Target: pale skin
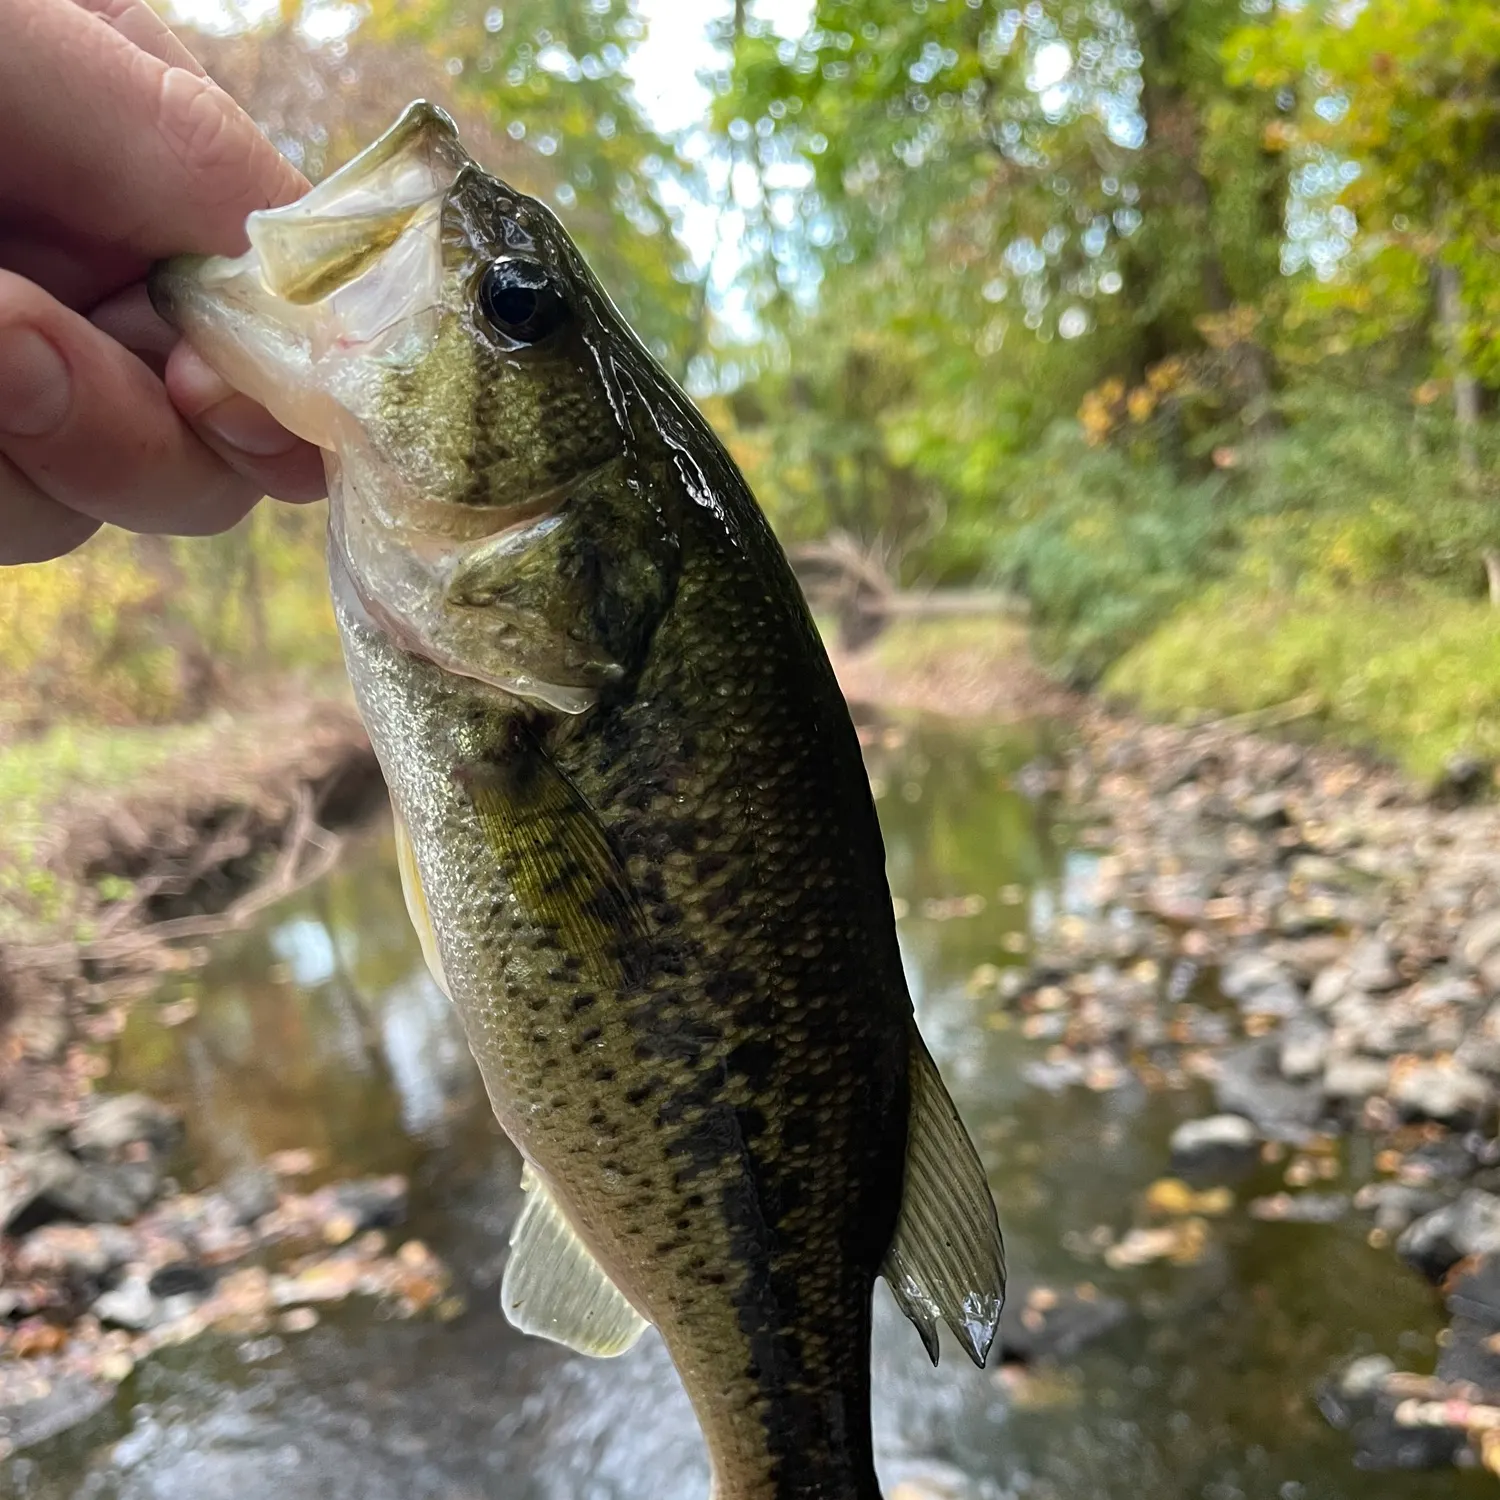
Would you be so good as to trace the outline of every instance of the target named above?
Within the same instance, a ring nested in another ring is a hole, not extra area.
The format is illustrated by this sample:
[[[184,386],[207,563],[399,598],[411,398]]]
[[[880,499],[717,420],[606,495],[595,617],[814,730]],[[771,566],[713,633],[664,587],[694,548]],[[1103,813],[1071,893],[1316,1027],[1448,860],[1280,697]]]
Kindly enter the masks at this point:
[[[263,495],[304,502],[324,494],[324,476],[318,451],[285,431],[261,408],[228,388],[151,310],[142,280],[153,260],[182,252],[237,254],[245,248],[244,219],[250,211],[292,201],[308,186],[142,0],[0,0],[0,365],[0,565],[46,560],[82,544],[104,523],[146,533],[211,534],[235,525]]]

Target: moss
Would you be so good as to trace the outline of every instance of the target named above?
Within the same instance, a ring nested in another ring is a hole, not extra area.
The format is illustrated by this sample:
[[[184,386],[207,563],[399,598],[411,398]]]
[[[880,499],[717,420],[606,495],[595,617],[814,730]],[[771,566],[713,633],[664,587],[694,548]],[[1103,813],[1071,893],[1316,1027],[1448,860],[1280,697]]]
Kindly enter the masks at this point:
[[[1115,664],[1105,685],[1151,714],[1173,717],[1253,712],[1302,699],[1330,737],[1380,753],[1428,781],[1460,750],[1500,760],[1500,615],[1486,603],[1411,589],[1376,597],[1327,591],[1299,594],[1253,591],[1242,585],[1222,585],[1183,609]]]

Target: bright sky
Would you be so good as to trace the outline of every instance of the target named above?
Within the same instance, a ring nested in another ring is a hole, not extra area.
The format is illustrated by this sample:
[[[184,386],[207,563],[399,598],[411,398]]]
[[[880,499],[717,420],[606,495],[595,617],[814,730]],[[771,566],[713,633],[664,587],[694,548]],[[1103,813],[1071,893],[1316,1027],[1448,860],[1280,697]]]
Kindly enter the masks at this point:
[[[732,12],[733,0],[638,0],[639,12],[649,25],[648,39],[633,53],[630,69],[642,107],[654,127],[666,133],[688,128],[704,118],[711,98],[697,76],[720,61],[708,37],[709,25]],[[232,31],[262,22],[278,10],[278,0],[167,0],[170,16],[207,30]],[[302,30],[315,41],[336,40],[352,31],[361,17],[361,6],[341,0],[325,0],[307,8]],[[814,0],[753,0],[751,12],[771,25],[780,35],[799,35],[804,31]]]

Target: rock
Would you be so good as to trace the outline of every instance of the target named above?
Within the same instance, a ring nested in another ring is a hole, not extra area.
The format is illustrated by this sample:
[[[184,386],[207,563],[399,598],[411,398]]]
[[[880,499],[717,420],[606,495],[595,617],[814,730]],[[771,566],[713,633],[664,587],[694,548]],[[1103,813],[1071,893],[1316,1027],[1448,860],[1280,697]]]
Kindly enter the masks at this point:
[[[1434,1373],[1436,1379],[1452,1383],[1471,1383],[1489,1391],[1500,1391],[1500,1352],[1489,1345],[1494,1329],[1485,1323],[1458,1316],[1452,1321],[1447,1339],[1440,1351]]]
[[[1446,1302],[1449,1312],[1455,1317],[1463,1317],[1484,1326],[1488,1334],[1500,1329],[1500,1255],[1479,1256],[1467,1269],[1460,1268],[1447,1283]]]
[[[139,1242],[129,1230],[113,1225],[79,1225],[58,1223],[45,1226],[32,1232],[18,1246],[15,1257],[15,1269],[24,1277],[55,1276],[77,1281],[98,1281],[138,1254]]]
[[[100,1098],[71,1132],[71,1146],[84,1159],[111,1162],[128,1146],[144,1141],[155,1151],[164,1154],[175,1146],[181,1134],[181,1119],[174,1110],[144,1095],[134,1093]]]
[[[64,1217],[90,1222],[124,1223],[137,1216],[154,1198],[162,1185],[159,1169],[149,1162],[123,1163],[114,1166],[86,1165],[56,1148],[20,1154],[0,1165],[0,1230],[16,1236]]]
[[[1322,1092],[1330,1100],[1345,1103],[1356,1103],[1371,1096],[1383,1093],[1389,1084],[1390,1064],[1372,1058],[1338,1056],[1329,1059],[1323,1078]]]
[[[1374,1226],[1390,1237],[1398,1236],[1415,1220],[1442,1207],[1446,1200],[1444,1195],[1432,1188],[1398,1183],[1385,1182],[1368,1184],[1355,1197],[1355,1207],[1374,1212]]]
[[[356,1232],[397,1225],[404,1220],[407,1211],[408,1193],[406,1180],[398,1175],[380,1178],[362,1179],[340,1182],[323,1191],[331,1194],[336,1213],[352,1221]]]
[[[1403,1157],[1399,1170],[1399,1180],[1404,1184],[1419,1186],[1462,1181],[1473,1176],[1480,1166],[1479,1158],[1471,1151],[1467,1138],[1455,1135],[1445,1135],[1441,1139],[1422,1142]]]
[[[1444,1467],[1454,1463],[1467,1444],[1464,1430],[1450,1427],[1409,1427],[1396,1422],[1397,1399],[1387,1392],[1387,1382],[1397,1373],[1391,1360],[1382,1355],[1370,1355],[1354,1360],[1339,1376],[1317,1387],[1316,1402],[1330,1426],[1350,1432],[1356,1446],[1356,1464],[1366,1469],[1422,1469]]]
[[[1468,1189],[1456,1201],[1415,1221],[1401,1236],[1396,1247],[1400,1257],[1436,1283],[1455,1265],[1466,1256],[1500,1254],[1500,1198],[1477,1189]]]
[[[1490,1121],[1495,1111],[1495,1091],[1483,1077],[1453,1062],[1438,1061],[1420,1064],[1397,1074],[1390,1090],[1391,1099],[1406,1118],[1433,1120],[1461,1129],[1481,1129]]]
[[[1448,758],[1432,788],[1433,800],[1443,806],[1455,807],[1476,801],[1495,785],[1496,769],[1493,763],[1470,751],[1460,751]]]
[[[1220,976],[1220,987],[1245,1013],[1290,1016],[1302,1009],[1302,991],[1286,966],[1263,953],[1252,952],[1235,956],[1225,964]]]
[[[78,1163],[66,1153],[53,1147],[18,1152],[8,1160],[0,1161],[0,1232],[19,1235],[31,1228],[63,1216],[52,1197],[55,1190],[64,1189],[75,1180],[81,1170]]]
[[[279,1200],[279,1185],[275,1174],[262,1166],[238,1169],[220,1185],[219,1193],[229,1204],[237,1223],[247,1226],[276,1208]]]
[[[149,1291],[156,1298],[174,1298],[186,1295],[196,1297],[206,1295],[212,1291],[217,1279],[214,1270],[188,1261],[178,1261],[162,1266],[153,1273],[149,1280]]]
[[[149,1327],[158,1319],[159,1307],[146,1278],[136,1275],[126,1278],[116,1287],[101,1294],[92,1305],[92,1312],[104,1323],[139,1331]]]
[[[1282,1076],[1294,1082],[1301,1082],[1315,1078],[1323,1073],[1329,1050],[1330,1040],[1330,1029],[1314,1017],[1306,1015],[1292,1016],[1283,1029],[1280,1037],[1279,1066]]]
[[[1349,986],[1367,993],[1378,993],[1398,988],[1403,982],[1390,945],[1379,937],[1368,937],[1357,943],[1346,958]]]
[[[1319,1089],[1282,1080],[1278,1073],[1279,1047],[1273,1039],[1260,1039],[1222,1055],[1213,1088],[1220,1112],[1247,1116],[1269,1137],[1298,1140],[1322,1118],[1323,1104]]]
[[[1174,1130],[1170,1142],[1172,1169],[1186,1177],[1202,1181],[1224,1176],[1239,1176],[1252,1169],[1258,1160],[1261,1137],[1253,1124],[1242,1116],[1222,1114],[1183,1123]]]
[[[1349,968],[1341,962],[1321,969],[1312,982],[1308,997],[1313,1008],[1320,1011],[1332,1008],[1345,994],[1349,986]]]
[[[1021,1071],[1024,1081],[1049,1093],[1059,1094],[1074,1086],[1082,1085],[1087,1075],[1087,1068],[1081,1059],[1069,1056],[1053,1060],[1043,1059],[1033,1059],[1024,1064]]]
[[[1289,799],[1281,793],[1269,790],[1246,798],[1237,809],[1240,820],[1252,827],[1264,831],[1272,831],[1290,826],[1293,821]]]
[[[1248,1207],[1252,1218],[1267,1222],[1324,1224],[1336,1222],[1345,1216],[1350,1206],[1350,1198],[1345,1194],[1289,1193],[1284,1192],[1253,1200]]]
[[[22,1115],[0,1114],[0,1138],[16,1152],[34,1151],[54,1144],[69,1131],[71,1123],[70,1117],[59,1110],[37,1108]]]
[[[1383,1388],[1387,1377],[1394,1373],[1396,1368],[1393,1361],[1387,1356],[1377,1354],[1360,1357],[1351,1362],[1339,1376],[1337,1386],[1340,1394],[1351,1399],[1355,1399],[1377,1395]]]
[[[1008,1290],[1007,1305],[1002,1321],[1000,1337],[1001,1359],[1007,1362],[1032,1363],[1045,1358],[1069,1359],[1087,1344],[1107,1334],[1125,1320],[1128,1310],[1124,1300],[1099,1293],[1092,1286],[1079,1289],[1013,1286]]]
[[[10,1385],[0,1385],[0,1452],[18,1451],[42,1443],[87,1420],[106,1406],[113,1396],[114,1387],[106,1381],[91,1379],[77,1372],[49,1372],[43,1379],[27,1378]]]
[[[1491,966],[1491,960],[1500,959],[1500,910],[1488,910],[1477,915],[1462,929],[1456,944],[1456,953],[1471,970],[1484,974]]]
[[[1500,1003],[1495,1003],[1470,1030],[1455,1052],[1453,1060],[1461,1066],[1490,1076],[1500,1076]]]

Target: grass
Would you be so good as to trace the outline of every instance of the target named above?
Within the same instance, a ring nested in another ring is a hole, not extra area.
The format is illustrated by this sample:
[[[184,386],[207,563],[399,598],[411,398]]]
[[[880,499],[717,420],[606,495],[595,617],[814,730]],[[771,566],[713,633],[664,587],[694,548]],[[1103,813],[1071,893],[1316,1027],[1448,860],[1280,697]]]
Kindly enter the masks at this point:
[[[1381,753],[1420,780],[1433,781],[1453,755],[1463,751],[1500,761],[1500,614],[1486,603],[1413,590],[1381,596],[1328,593],[1300,596],[1222,585],[1183,609],[1113,666],[1104,685],[1151,715],[1174,718],[1250,712],[1305,698],[1316,704],[1322,730],[1331,739]]]

